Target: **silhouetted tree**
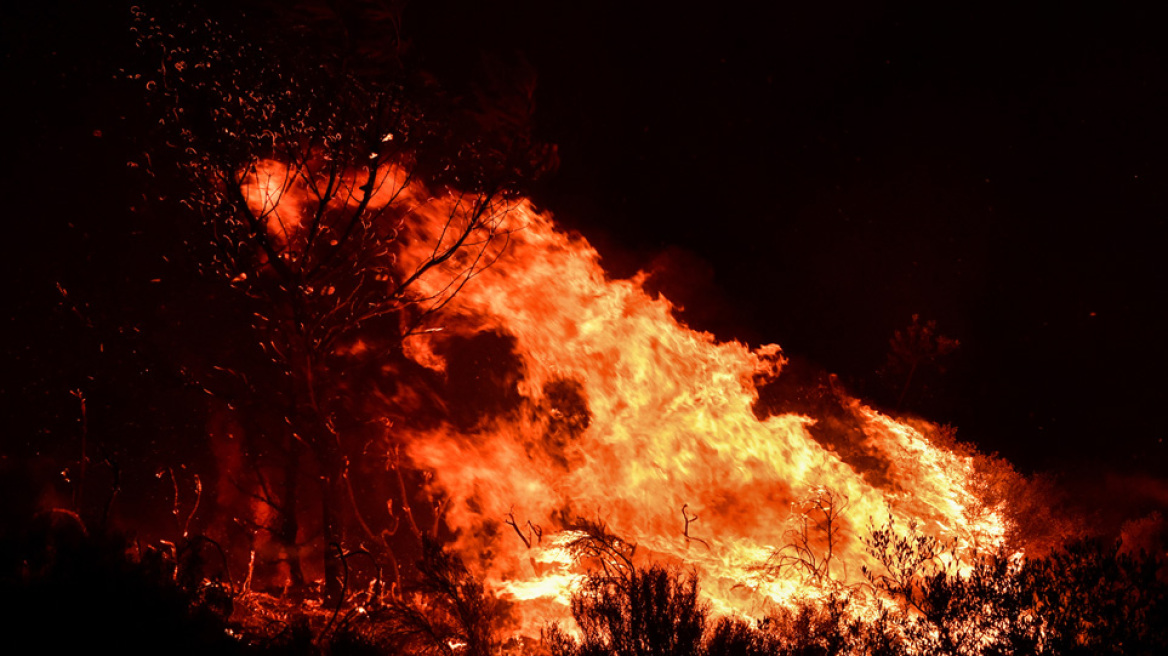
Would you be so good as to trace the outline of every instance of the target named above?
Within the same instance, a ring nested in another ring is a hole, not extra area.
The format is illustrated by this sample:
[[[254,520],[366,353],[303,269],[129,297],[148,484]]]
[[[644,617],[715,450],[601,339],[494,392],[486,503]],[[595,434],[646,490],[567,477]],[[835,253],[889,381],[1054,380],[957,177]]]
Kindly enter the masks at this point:
[[[458,107],[425,77],[411,74],[403,64],[399,2],[308,2],[268,13],[259,2],[246,19],[233,24],[190,10],[167,23],[142,13],[137,20],[141,48],[158,63],[145,82],[162,127],[159,137],[168,146],[153,153],[155,170],[169,173],[162,186],[175,194],[187,214],[190,249],[201,271],[221,282],[226,297],[249,308],[248,338],[261,346],[268,373],[258,371],[254,361],[217,363],[204,371],[204,385],[214,394],[231,388],[235,397],[275,397],[289,431],[271,449],[285,458],[284,492],[270,491],[269,503],[284,514],[284,539],[296,537],[294,492],[303,451],[308,455],[319,480],[324,553],[342,553],[347,513],[374,543],[386,541],[363,520],[349,489],[350,461],[369,441],[351,427],[361,425],[360,408],[344,399],[348,361],[370,342],[383,354],[438,312],[475,274],[495,261],[505,241],[501,221],[518,186],[544,166],[547,151],[535,147],[527,129],[531,98],[508,105]],[[444,227],[433,235],[413,229],[416,208],[426,198],[407,198],[417,178],[448,200]],[[326,592],[335,601],[341,593],[341,568],[336,558],[326,557]],[[425,239],[427,255],[407,270],[397,264],[404,247],[417,245]],[[426,274],[446,276],[437,293],[423,293],[418,283]],[[371,22],[394,29],[370,32]]]
[[[938,333],[935,319],[922,322],[919,315],[913,314],[911,323],[903,329],[897,329],[889,342],[889,351],[883,373],[889,376],[903,378],[896,404],[896,410],[902,409],[915,376],[923,365],[933,365],[943,372],[943,365],[939,359],[955,351],[959,345],[958,341]]]

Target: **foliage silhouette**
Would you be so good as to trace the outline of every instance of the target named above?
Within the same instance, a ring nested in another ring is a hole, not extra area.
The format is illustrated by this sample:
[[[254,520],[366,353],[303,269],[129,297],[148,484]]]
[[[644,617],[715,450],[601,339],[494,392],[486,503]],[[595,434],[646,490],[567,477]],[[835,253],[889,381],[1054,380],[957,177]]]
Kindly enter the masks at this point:
[[[696,593],[698,585],[692,574],[658,565],[621,570],[617,576],[596,570],[572,599],[572,612],[581,634],[577,640],[559,626],[550,627],[544,640],[554,656],[679,653],[718,656],[865,654],[931,654],[961,656],[987,656],[1003,654],[1160,654],[1168,650],[1168,586],[1163,557],[1125,552],[1120,544],[1078,540],[1034,559],[1007,552],[960,553],[956,543],[922,535],[914,526],[898,527],[890,520],[882,526],[873,526],[865,543],[877,566],[864,572],[870,582],[867,591],[830,588],[824,595],[777,608],[767,618],[757,622],[733,617],[713,618]]]

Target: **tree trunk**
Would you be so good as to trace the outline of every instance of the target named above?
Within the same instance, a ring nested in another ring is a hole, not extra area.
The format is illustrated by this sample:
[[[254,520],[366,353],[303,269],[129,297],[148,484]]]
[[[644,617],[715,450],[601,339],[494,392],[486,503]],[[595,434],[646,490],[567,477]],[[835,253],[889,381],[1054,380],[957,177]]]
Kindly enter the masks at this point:
[[[321,496],[321,512],[324,543],[324,592],[326,604],[339,604],[344,594],[345,578],[342,556],[344,543],[344,524],[342,514],[344,499],[344,474],[343,457],[334,449],[330,449],[327,445],[321,445],[319,457]]]
[[[286,561],[292,586],[298,593],[302,591],[305,583],[298,542],[299,526],[298,492],[301,454],[301,448],[298,442],[289,435],[287,446],[287,457],[284,462],[284,468],[281,495],[281,515],[275,536],[286,555]]]
[[[294,359],[302,364],[295,382],[299,387],[297,408],[304,440],[310,447],[317,464],[319,480],[323,540],[324,584],[324,601],[330,605],[339,604],[343,599],[346,584],[343,557],[345,541],[343,509],[346,498],[344,487],[346,460],[338,436],[331,427],[316,390],[317,366],[311,347],[299,349],[304,355]],[[310,343],[306,335],[299,344]]]

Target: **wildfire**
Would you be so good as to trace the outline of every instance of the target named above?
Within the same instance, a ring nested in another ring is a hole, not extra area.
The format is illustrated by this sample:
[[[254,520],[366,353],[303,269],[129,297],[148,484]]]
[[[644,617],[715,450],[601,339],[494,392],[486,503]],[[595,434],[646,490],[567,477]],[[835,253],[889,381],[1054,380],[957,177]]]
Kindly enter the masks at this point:
[[[176,348],[176,369],[208,393],[206,456],[215,459],[209,500],[192,465],[194,501],[180,503],[180,478],[165,467],[181,537],[138,552],[136,561],[232,624],[231,637],[299,637],[307,626],[320,650],[352,638],[394,651],[498,652],[542,635],[539,649],[580,654],[550,622],[578,620],[584,652],[620,633],[640,641],[640,626],[602,626],[591,618],[667,625],[670,618],[694,619],[674,632],[710,654],[738,648],[740,638],[780,640],[822,619],[861,645],[904,644],[906,652],[959,651],[968,643],[999,651],[1029,645],[1123,644],[1117,634],[1142,639],[1158,618],[1152,564],[1088,545],[1054,548],[1074,524],[1007,463],[956,443],[950,428],[881,412],[847,393],[835,378],[788,360],[780,346],[724,341],[683,324],[670,300],[648,290],[646,272],[621,280],[607,274],[594,247],[512,192],[556,166],[555,147],[537,142],[530,129],[533,95],[526,71],[457,102],[404,67],[363,64],[367,49],[315,58],[284,46],[283,31],[251,46],[212,19],[178,21],[176,31],[135,9],[137,45],[159,61],[145,85],[171,161],[187,182],[178,201],[197,218],[185,243],[202,258],[192,268],[231,283],[205,295],[229,331],[211,354]],[[892,363],[908,364],[905,392],[918,364],[957,346],[914,318],[892,341]],[[1123,633],[1085,614],[1099,590],[1112,596],[1098,606],[1125,608]],[[88,450],[82,402],[81,473],[72,499],[79,526]],[[107,458],[114,488],[99,516],[105,527],[120,481],[117,462]],[[771,619],[755,625],[726,616]]]
[[[530,633],[565,610],[566,598],[582,569],[567,548],[581,517],[600,523],[635,548],[635,558],[685,563],[700,571],[706,596],[722,612],[749,612],[830,586],[857,584],[867,560],[861,540],[870,524],[892,518],[900,525],[915,524],[928,534],[957,540],[960,550],[1000,545],[1007,529],[1000,509],[984,506],[975,491],[971,458],[936,446],[929,436],[937,427],[899,422],[845,396],[842,411],[861,429],[863,446],[883,461],[879,476],[853,464],[811,436],[818,417],[789,413],[760,419],[754,410],[760,382],[780,375],[785,361],[778,346],[751,347],[690,329],[675,319],[670,301],[647,294],[640,278],[609,280],[594,249],[583,239],[558,230],[550,217],[521,200],[494,217],[510,243],[494,266],[481,271],[446,307],[443,329],[410,336],[406,350],[419,364],[442,371],[443,340],[487,332],[511,337],[522,362],[522,412],[494,418],[468,435],[449,427],[412,433],[407,454],[417,467],[433,473],[430,493],[449,500],[445,520],[458,536],[454,547],[500,596],[517,602],[517,630]],[[418,206],[414,211],[419,236],[400,263],[405,276],[453,214],[454,196]],[[425,293],[438,296],[463,264],[455,262],[424,277]]]
[[[749,613],[797,598],[863,582],[861,566],[870,565],[862,540],[871,525],[888,520],[957,542],[958,552],[1000,545],[1008,529],[1000,508],[987,507],[976,494],[971,457],[940,448],[930,438],[934,425],[897,421],[837,392],[842,419],[858,429],[860,446],[881,464],[876,470],[850,460],[812,436],[820,417],[790,412],[761,419],[755,410],[759,384],[779,377],[786,362],[777,344],[754,348],[688,328],[675,318],[669,300],[646,293],[643,274],[627,280],[609,279],[590,243],[557,229],[551,217],[522,200],[496,209],[485,219],[483,240],[496,239],[501,245],[471,248],[475,262],[458,256],[423,273],[418,293],[445,305],[440,324],[413,332],[402,348],[420,366],[445,372],[444,345],[451,339],[490,332],[511,339],[522,363],[521,412],[495,417],[470,432],[447,425],[406,435],[407,455],[415,467],[431,473],[429,493],[447,501],[444,519],[457,537],[453,547],[497,595],[515,603],[515,631],[532,635],[548,620],[565,618],[569,596],[582,576],[583,564],[569,545],[581,538],[580,522],[602,527],[631,547],[627,557],[687,564],[699,570],[705,593],[717,611]],[[410,277],[454,231],[450,224],[467,213],[458,194],[432,195],[391,166],[372,204],[406,201],[408,217],[400,223],[399,277]],[[269,233],[280,245],[296,241],[304,192],[276,162],[264,162],[244,180],[247,202],[266,220]],[[481,266],[485,253],[494,266]]]

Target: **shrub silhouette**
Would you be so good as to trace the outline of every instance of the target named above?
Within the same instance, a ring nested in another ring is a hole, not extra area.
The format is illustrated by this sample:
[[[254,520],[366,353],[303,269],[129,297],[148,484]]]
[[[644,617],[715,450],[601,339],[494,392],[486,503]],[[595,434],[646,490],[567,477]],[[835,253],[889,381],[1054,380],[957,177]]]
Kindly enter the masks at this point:
[[[699,600],[697,576],[655,564],[645,568],[632,568],[617,576],[594,575],[587,578],[580,590],[573,595],[571,603],[572,614],[582,633],[581,639],[577,642],[556,626],[550,630],[547,641],[552,653],[558,656],[697,656],[704,653],[702,643],[709,614],[707,606]]]
[[[958,572],[956,545],[918,534],[911,525],[907,535],[897,531],[891,522],[873,530],[866,543],[870,554],[881,564],[882,571],[865,571],[875,591],[901,602],[901,611],[893,619],[911,653],[963,654],[1168,654],[1168,585],[1157,577],[1157,558],[1123,553],[1119,541],[1109,545],[1099,540],[1078,540],[1041,558],[1030,559],[1001,552],[966,555],[967,570]]]

